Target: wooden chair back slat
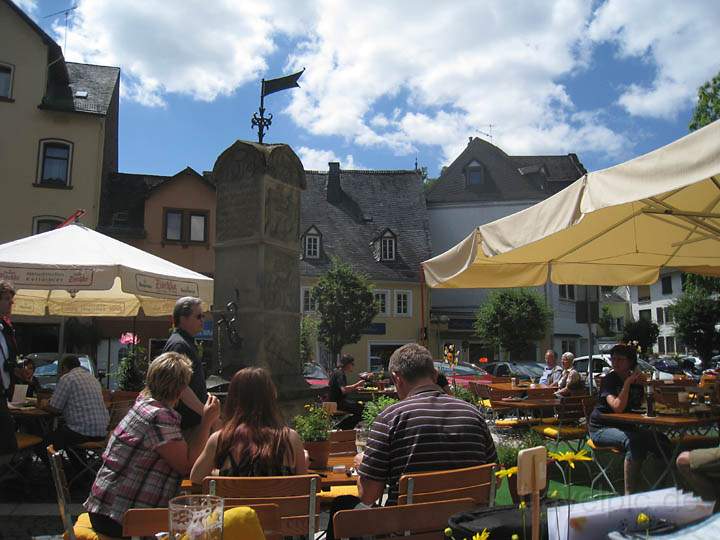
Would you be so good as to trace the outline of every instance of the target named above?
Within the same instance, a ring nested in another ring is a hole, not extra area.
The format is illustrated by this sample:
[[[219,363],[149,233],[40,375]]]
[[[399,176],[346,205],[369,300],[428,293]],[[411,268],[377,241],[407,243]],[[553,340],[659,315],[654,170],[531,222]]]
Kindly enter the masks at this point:
[[[491,399],[492,395],[491,394],[490,386],[486,384],[482,383],[477,383],[476,381],[475,386],[477,391],[477,395],[482,399]]]
[[[558,390],[555,388],[538,388],[536,389],[529,390],[528,395],[529,399],[551,399],[555,398],[555,392]]]
[[[329,439],[331,443],[350,441],[354,443],[356,439],[356,431],[353,429],[346,430],[336,430],[330,431]]]
[[[330,443],[330,453],[331,455],[356,453],[356,433],[354,429],[348,430],[337,430],[331,431],[329,439]]]
[[[584,419],[586,415],[583,406],[583,401],[587,396],[571,396],[562,398],[561,402],[557,409],[558,421],[560,425],[569,425],[577,423],[580,419]]]
[[[419,540],[440,539],[447,524],[449,517],[456,513],[471,510],[475,505],[471,498],[460,499],[437,502],[375,508],[369,509],[340,511],[335,514],[333,522],[334,536],[340,538],[397,534],[404,540]],[[408,536],[401,536],[409,532]]]
[[[266,504],[273,504],[278,506],[280,515],[282,517],[304,515],[308,515],[309,495],[304,496],[282,497],[247,497],[239,498],[235,497],[225,498],[226,505],[231,506],[236,506]]]
[[[517,395],[516,391],[509,390],[505,390],[492,387],[488,387],[489,389],[489,396],[487,399],[498,401],[504,398],[509,397],[513,397]]]
[[[478,466],[432,472],[408,474],[401,476],[399,483],[399,504],[405,504],[409,501],[414,503],[420,500],[416,497],[427,494],[426,499],[434,501],[460,498],[471,497],[479,504],[492,504],[496,479],[495,474],[496,464],[492,463]],[[413,482],[412,497],[408,497],[410,478]]]
[[[320,488],[320,477],[316,475],[294,475],[293,476],[253,477],[208,476],[203,479],[202,487],[203,493],[209,493],[209,486],[211,481],[215,481],[216,491],[215,495],[227,498],[245,498],[276,497],[280,495],[287,497],[309,495],[310,483],[312,477],[316,479],[318,492]]]
[[[125,513],[123,521],[123,535],[133,537],[153,537],[156,533],[167,531],[169,527],[169,510],[165,508],[150,508],[146,509],[130,509]],[[255,511],[266,538],[279,540],[280,536],[281,522],[278,506],[273,504],[260,504],[256,505],[242,505],[249,506]],[[225,510],[235,507],[225,502]]]

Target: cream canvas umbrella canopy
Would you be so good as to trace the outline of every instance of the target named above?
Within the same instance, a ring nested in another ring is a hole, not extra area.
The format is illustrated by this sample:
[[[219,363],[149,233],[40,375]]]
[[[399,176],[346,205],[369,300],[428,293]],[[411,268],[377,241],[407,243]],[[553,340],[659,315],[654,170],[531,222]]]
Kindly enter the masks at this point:
[[[213,279],[187,269],[78,224],[74,224],[47,232],[0,245],[0,279],[10,280],[17,289],[13,315],[43,315],[47,312],[51,315],[78,316],[136,316],[141,307],[146,315],[157,316],[171,314],[177,297],[194,296],[201,299],[206,309],[211,305],[213,294]]]
[[[669,267],[705,275],[720,276],[720,120],[666,146],[617,166],[587,174],[562,191],[527,209],[477,228],[461,242],[449,250],[423,263],[426,283],[432,288],[492,288],[542,285],[549,280],[558,284],[613,285],[638,285],[656,283],[661,268]]]

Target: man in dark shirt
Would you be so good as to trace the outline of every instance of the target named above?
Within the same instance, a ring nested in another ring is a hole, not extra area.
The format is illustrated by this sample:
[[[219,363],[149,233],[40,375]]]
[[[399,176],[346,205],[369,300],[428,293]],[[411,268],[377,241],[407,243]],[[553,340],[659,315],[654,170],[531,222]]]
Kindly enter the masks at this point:
[[[177,300],[173,313],[173,317],[175,329],[168,340],[162,352],[170,351],[179,353],[188,357],[192,364],[193,373],[189,385],[181,394],[177,410],[181,415],[181,428],[186,439],[191,439],[195,428],[200,425],[203,412],[204,404],[207,400],[207,393],[203,365],[193,338],[203,329],[203,313],[201,301],[197,298],[191,297],[184,297]]]
[[[340,429],[353,429],[360,421],[362,417],[363,407],[362,405],[349,399],[348,395],[353,391],[364,386],[364,381],[360,380],[353,384],[348,385],[347,380],[347,374],[353,371],[354,365],[354,359],[350,354],[345,354],[341,356],[337,369],[332,374],[329,381],[329,400],[337,403],[338,410],[353,414],[352,416],[345,419],[335,428]]]

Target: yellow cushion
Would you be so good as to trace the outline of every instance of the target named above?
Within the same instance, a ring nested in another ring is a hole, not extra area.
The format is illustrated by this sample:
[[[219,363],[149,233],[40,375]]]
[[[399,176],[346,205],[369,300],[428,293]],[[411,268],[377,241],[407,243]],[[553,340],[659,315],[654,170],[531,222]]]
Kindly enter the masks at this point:
[[[79,515],[73,527],[73,530],[77,540],[116,540],[112,537],[96,533],[92,528],[88,512]],[[64,533],[63,536],[64,540],[69,540],[68,534]]]
[[[541,422],[544,424],[556,424],[558,423],[558,419],[555,417],[545,417],[541,419]]]
[[[41,443],[43,438],[37,436],[24,433],[16,433],[17,446],[19,450],[23,450]]]
[[[234,538],[252,540],[264,540],[265,538],[260,522],[254,510],[249,507],[240,506],[224,511],[223,538]]]
[[[576,439],[583,438],[587,433],[585,428],[566,426],[551,427],[547,426],[536,426],[532,429],[547,437],[555,439],[559,438],[564,439]]]
[[[604,447],[598,446],[591,440],[593,439],[588,439],[586,442],[587,446],[588,446],[594,451],[609,451],[615,453],[620,453],[621,448],[615,447]]]
[[[486,408],[491,408],[491,400],[487,399],[483,399],[479,401],[481,405]]]
[[[356,497],[359,497],[357,485],[351,485],[347,486],[334,486],[328,491],[321,491],[317,496],[318,501],[322,504],[331,503],[337,497],[344,495],[352,495]]]

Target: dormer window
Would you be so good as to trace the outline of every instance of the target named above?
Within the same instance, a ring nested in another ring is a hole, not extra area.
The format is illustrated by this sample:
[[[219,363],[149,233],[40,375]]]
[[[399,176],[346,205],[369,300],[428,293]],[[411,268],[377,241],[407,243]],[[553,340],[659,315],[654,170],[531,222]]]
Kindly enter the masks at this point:
[[[373,257],[376,261],[395,261],[397,257],[397,236],[389,229],[385,229],[369,244],[372,251]]]
[[[307,231],[304,236],[303,243],[303,250],[304,258],[311,259],[320,259],[321,239],[321,235],[319,231],[316,227],[312,226]]]
[[[468,164],[465,170],[466,180],[466,184],[470,187],[482,187],[485,182],[484,173],[484,169],[481,163],[474,160],[469,164]]]

